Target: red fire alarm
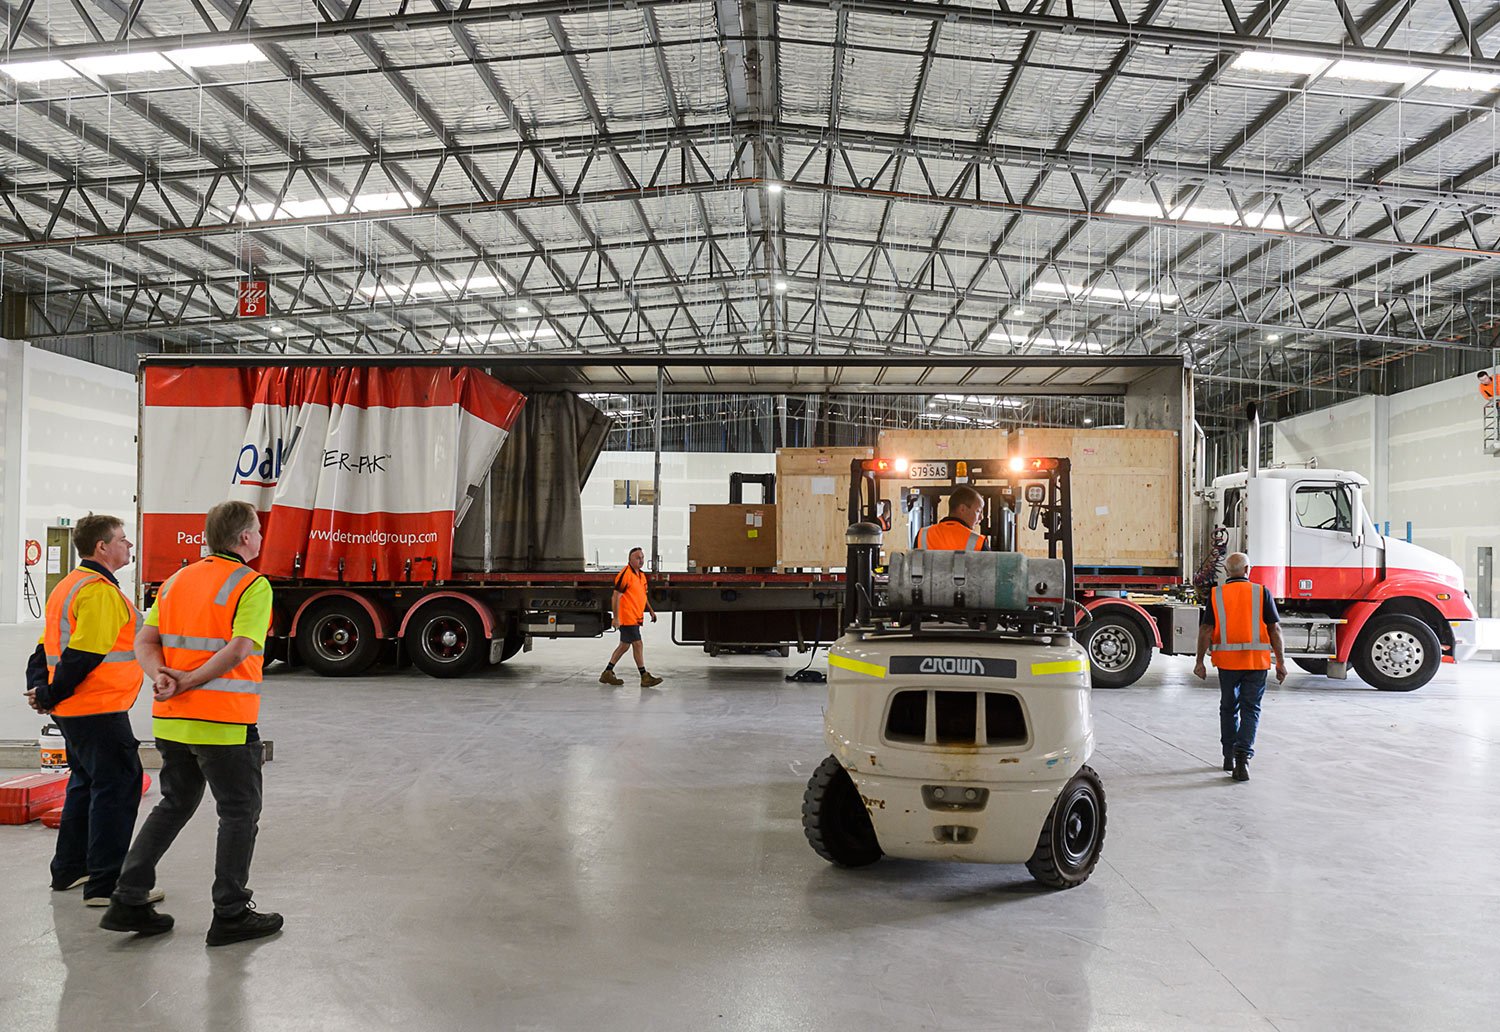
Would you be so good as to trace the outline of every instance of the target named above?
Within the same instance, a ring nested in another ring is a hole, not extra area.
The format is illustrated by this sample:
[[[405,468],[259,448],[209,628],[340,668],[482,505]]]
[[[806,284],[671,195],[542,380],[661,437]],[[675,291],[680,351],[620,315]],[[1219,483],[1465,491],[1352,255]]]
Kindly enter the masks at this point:
[[[268,313],[268,286],[266,281],[253,280],[240,282],[238,297],[238,315],[242,318],[265,317]]]

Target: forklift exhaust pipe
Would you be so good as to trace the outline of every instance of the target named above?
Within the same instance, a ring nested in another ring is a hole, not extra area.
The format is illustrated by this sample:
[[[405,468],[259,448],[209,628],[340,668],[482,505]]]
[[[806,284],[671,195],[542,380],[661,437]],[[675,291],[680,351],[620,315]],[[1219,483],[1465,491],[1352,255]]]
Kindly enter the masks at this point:
[[[1259,472],[1260,440],[1260,423],[1257,403],[1251,402],[1247,407],[1247,417],[1249,421],[1248,434],[1248,455],[1247,470],[1251,478],[1257,477]]]

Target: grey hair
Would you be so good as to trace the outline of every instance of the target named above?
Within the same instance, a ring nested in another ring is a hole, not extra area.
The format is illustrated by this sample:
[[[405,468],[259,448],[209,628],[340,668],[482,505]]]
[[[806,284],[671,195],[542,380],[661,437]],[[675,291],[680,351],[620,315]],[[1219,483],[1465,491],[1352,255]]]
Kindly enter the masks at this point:
[[[1241,552],[1229,554],[1225,561],[1225,568],[1227,576],[1236,577],[1246,576],[1251,565],[1247,555]]]

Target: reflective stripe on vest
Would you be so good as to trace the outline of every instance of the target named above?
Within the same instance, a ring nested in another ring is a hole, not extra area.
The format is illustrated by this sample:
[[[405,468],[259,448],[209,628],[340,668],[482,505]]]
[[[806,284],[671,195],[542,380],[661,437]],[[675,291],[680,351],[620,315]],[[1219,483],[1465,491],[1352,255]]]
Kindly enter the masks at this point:
[[[77,618],[76,607],[78,595],[83,588],[94,583],[104,583],[120,594],[133,618],[122,625],[109,652],[103,655],[101,664],[93,669],[76,687],[73,694],[53,708],[52,713],[63,717],[92,715],[128,711],[136,700],[145,676],[136,662],[133,645],[142,617],[117,585],[95,571],[80,566],[69,573],[54,589],[47,602],[44,648],[50,684],[63,654],[69,646]]]
[[[983,547],[985,538],[976,531],[957,521],[946,520],[922,529],[918,534],[917,548],[929,550],[980,551]]]
[[[210,556],[177,572],[164,586],[156,602],[165,666],[189,672],[202,666],[235,637],[233,625],[238,602],[259,574],[244,564],[218,556]],[[208,721],[232,724],[252,724],[258,721],[263,649],[257,648],[242,662],[220,676],[200,686],[153,705],[154,718]]]
[[[1216,587],[1211,594],[1215,627],[1212,653],[1215,665],[1221,669],[1263,669],[1269,667],[1271,657],[1264,617],[1265,587],[1248,582],[1237,582]],[[1248,615],[1248,630],[1235,630],[1244,626]],[[1249,640],[1236,640],[1243,637]]]

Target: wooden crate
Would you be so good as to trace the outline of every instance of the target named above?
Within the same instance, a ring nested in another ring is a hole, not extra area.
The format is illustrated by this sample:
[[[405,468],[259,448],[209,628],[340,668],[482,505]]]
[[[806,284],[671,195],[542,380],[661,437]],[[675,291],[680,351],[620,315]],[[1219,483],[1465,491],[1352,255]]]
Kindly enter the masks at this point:
[[[848,505],[851,460],[873,458],[872,448],[841,447],[837,448],[784,448],[777,451],[777,565],[781,567],[844,568],[847,556],[845,533],[849,522]]]
[[[777,564],[777,506],[762,504],[698,504],[689,506],[689,530],[688,559],[690,566],[700,569],[721,567],[770,568]]]
[[[878,453],[881,458],[890,459],[904,458],[909,461],[928,460],[991,459],[1003,462],[1008,456],[1008,431],[1001,429],[943,429],[929,430],[884,430],[880,432]],[[892,529],[885,535],[886,552],[906,550],[910,539],[904,497],[912,482],[901,480],[884,480],[881,486],[881,496],[893,501]],[[939,507],[939,519],[946,514],[946,505]]]
[[[1011,436],[1011,455],[1024,458],[1058,456],[1072,459],[1074,555],[1076,565],[1175,568],[1179,566],[1180,478],[1180,444],[1177,432],[1166,430],[1106,430],[1043,428],[1019,430]],[[1028,513],[1023,509],[1018,528],[1019,547],[1028,554],[1046,555],[1041,530],[1027,530]]]

